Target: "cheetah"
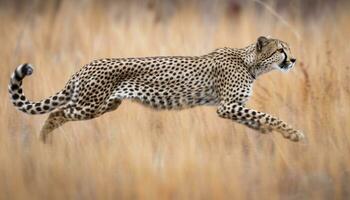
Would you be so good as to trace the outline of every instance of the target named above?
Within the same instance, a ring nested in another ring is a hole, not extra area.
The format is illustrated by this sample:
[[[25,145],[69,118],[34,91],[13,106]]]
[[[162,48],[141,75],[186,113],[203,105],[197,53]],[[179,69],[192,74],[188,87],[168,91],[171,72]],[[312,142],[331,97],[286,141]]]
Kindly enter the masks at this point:
[[[24,112],[32,115],[50,113],[39,134],[40,139],[45,142],[52,131],[69,121],[86,120],[92,119],[109,112],[116,110],[124,99],[130,99],[157,109],[182,109],[202,105],[210,105],[217,106],[217,113],[219,117],[230,119],[265,134],[274,130],[281,133],[283,137],[297,142],[304,138],[303,134],[278,118],[262,112],[245,107],[247,101],[251,95],[253,82],[261,75],[275,69],[286,71],[293,67],[296,61],[292,55],[288,44],[278,39],[261,36],[252,44],[243,48],[219,48],[205,55],[192,57],[186,56],[173,56],[130,58],[109,58],[95,60],[85,65],[71,77],[62,90],[50,97],[37,102],[29,101],[24,94],[21,86],[23,78],[33,73],[33,66],[29,64],[22,64],[17,67],[10,78],[9,89],[10,98],[15,107]]]

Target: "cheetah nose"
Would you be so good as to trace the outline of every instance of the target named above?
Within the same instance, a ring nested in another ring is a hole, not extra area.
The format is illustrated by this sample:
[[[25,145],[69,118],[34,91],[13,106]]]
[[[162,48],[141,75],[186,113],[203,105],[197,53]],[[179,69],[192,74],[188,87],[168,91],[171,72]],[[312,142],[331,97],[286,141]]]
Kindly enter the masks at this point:
[[[291,58],[290,60],[293,64],[294,62],[295,64],[296,60],[295,58]]]

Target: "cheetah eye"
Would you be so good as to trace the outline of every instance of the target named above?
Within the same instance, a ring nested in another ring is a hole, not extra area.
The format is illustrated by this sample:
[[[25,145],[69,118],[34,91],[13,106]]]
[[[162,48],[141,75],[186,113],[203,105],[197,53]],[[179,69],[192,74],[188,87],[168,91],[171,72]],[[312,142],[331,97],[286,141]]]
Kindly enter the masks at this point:
[[[277,52],[284,53],[284,49],[282,48],[278,49],[277,48]]]

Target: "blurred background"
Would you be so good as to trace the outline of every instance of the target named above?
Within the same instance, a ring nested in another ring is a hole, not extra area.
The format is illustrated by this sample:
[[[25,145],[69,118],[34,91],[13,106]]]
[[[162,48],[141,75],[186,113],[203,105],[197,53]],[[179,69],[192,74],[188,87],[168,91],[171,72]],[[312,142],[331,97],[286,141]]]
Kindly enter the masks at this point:
[[[333,0],[272,0],[268,1],[258,0],[138,0],[78,0],[74,1],[64,0],[1,0],[0,5],[0,85],[1,106],[0,114],[0,199],[350,199],[350,161],[350,122],[350,49],[348,42],[350,31],[349,1]],[[117,110],[93,120],[67,123],[53,133],[53,144],[43,145],[37,139],[37,135],[47,115],[30,116],[15,110],[8,97],[7,86],[11,74],[18,65],[25,62],[32,63],[35,67],[34,74],[24,80],[24,90],[28,98],[35,101],[50,96],[62,88],[71,75],[93,59],[109,57],[135,57],[165,55],[202,55],[221,47],[241,48],[253,43],[259,35],[269,35],[287,42],[298,61],[296,66],[289,73],[272,72],[258,78],[254,86],[254,93],[247,106],[275,115],[304,132],[307,138],[303,143],[292,143],[275,132],[263,135],[231,121],[218,118],[215,107],[201,107],[180,111],[156,111],[125,100]]]

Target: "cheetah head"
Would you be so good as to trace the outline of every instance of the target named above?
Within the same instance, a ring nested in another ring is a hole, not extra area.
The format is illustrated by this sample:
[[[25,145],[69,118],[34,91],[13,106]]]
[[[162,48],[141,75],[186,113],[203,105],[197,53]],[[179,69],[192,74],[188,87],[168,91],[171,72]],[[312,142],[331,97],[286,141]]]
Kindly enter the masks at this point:
[[[276,69],[283,71],[287,71],[293,67],[296,62],[296,60],[292,55],[288,44],[282,41],[277,39],[273,39],[262,36],[257,39],[256,48],[256,54],[255,69],[256,73],[261,74]]]

